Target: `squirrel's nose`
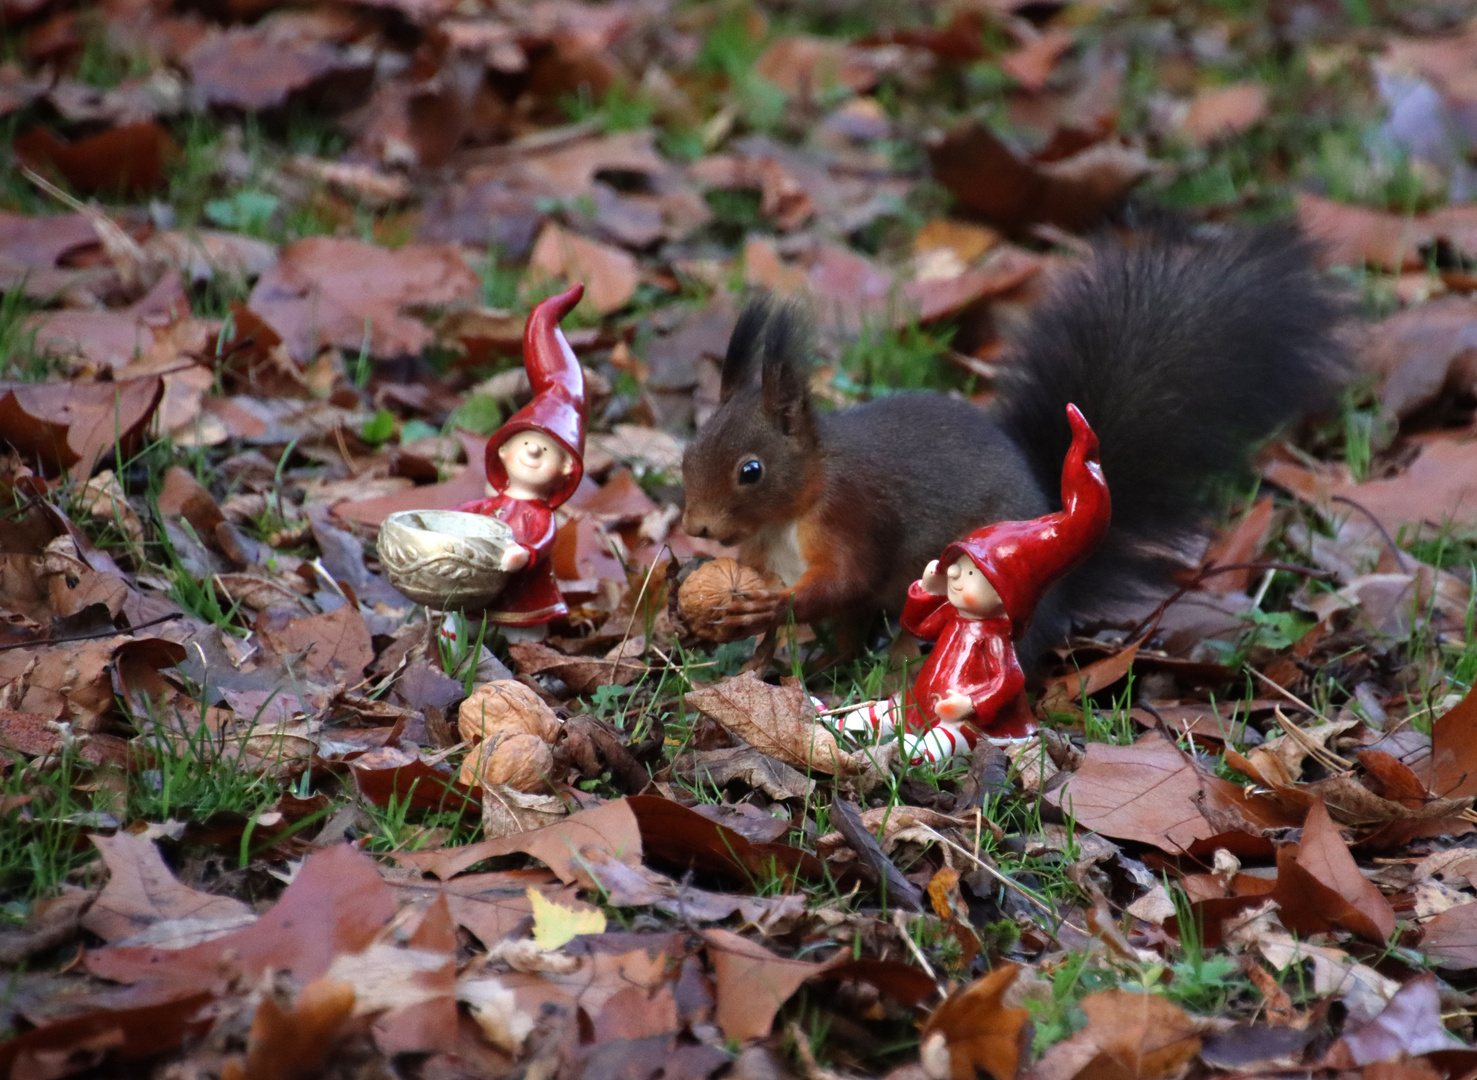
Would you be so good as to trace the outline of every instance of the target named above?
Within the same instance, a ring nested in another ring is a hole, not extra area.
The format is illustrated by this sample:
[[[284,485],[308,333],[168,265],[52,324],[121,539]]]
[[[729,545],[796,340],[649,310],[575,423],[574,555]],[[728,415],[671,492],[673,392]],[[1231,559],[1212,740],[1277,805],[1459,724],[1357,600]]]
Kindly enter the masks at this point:
[[[690,536],[701,538],[708,538],[711,534],[708,526],[699,522],[690,512],[684,512],[682,519],[683,530]]]

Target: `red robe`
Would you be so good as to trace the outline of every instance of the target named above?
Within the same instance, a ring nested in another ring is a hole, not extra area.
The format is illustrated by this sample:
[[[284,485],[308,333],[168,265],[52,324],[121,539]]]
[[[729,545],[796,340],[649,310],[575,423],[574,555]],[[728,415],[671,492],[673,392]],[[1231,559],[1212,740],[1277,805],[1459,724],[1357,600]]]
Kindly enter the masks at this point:
[[[1023,693],[1025,680],[1014,650],[1011,621],[1008,617],[977,619],[962,617],[945,596],[930,595],[917,580],[910,587],[900,621],[908,632],[925,641],[936,641],[906,699],[906,730],[915,734],[931,729],[941,721],[933,709],[952,690],[966,695],[974,705],[974,712],[962,718],[967,733],[1010,738],[1026,736],[1036,727]]]
[[[505,522],[511,527],[515,540],[530,552],[529,563],[522,569],[512,574],[504,588],[485,615],[492,622],[518,627],[538,625],[567,614],[568,610],[558,589],[551,558],[556,528],[552,509],[544,501],[518,499],[504,494],[463,504],[453,508],[465,512],[483,514]]]

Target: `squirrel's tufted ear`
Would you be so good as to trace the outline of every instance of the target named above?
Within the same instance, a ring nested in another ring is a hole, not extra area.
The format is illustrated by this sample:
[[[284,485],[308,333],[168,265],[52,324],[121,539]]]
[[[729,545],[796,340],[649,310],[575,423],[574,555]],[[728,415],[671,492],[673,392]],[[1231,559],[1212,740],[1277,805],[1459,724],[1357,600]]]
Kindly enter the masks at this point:
[[[725,402],[737,391],[750,384],[757,373],[757,362],[763,347],[764,331],[774,312],[774,305],[768,294],[758,293],[747,301],[740,314],[731,336],[721,370],[720,403]]]
[[[763,408],[787,437],[814,438],[814,425],[809,387],[811,326],[803,311],[794,305],[784,305],[773,310],[764,328],[761,397]]]

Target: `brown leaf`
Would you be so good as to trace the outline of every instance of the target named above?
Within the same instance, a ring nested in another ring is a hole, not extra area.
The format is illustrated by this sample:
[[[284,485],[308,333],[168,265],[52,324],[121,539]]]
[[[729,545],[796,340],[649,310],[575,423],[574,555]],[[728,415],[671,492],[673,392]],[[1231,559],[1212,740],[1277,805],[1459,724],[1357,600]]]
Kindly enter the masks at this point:
[[[1380,1014],[1352,1031],[1347,1031],[1329,1051],[1324,1063],[1343,1069],[1417,1056],[1438,1051],[1463,1048],[1464,1044],[1445,1029],[1441,1013],[1441,1000],[1434,975],[1425,972],[1401,986]]]
[[[167,167],[179,157],[179,149],[160,124],[152,121],[118,126],[68,144],[62,143],[45,128],[34,128],[14,140],[16,156],[36,171],[44,173],[54,170],[62,175],[71,187],[80,193],[135,196],[151,193],[161,185]]]
[[[1248,81],[1198,93],[1191,104],[1181,126],[1182,133],[1192,142],[1198,145],[1205,145],[1239,135],[1257,123],[1266,115],[1268,104],[1267,90],[1260,83]]]
[[[782,883],[787,888],[796,888],[795,877],[818,880],[826,873],[819,860],[801,849],[778,843],[752,843],[742,835],[669,799],[653,796],[633,796],[624,800],[639,823],[642,850],[648,858],[680,875],[693,870],[725,876],[741,887],[752,888],[757,879],[771,880],[777,871],[785,871]]]
[[[721,789],[734,779],[755,790],[761,790],[775,800],[804,798],[814,790],[815,783],[796,770],[750,747],[733,747],[713,750],[688,752],[674,757],[671,767],[673,774],[702,789],[711,787]]]
[[[229,1062],[223,1080],[234,1076],[244,1080],[299,1080],[318,1073],[354,1008],[354,989],[347,984],[322,976],[305,985],[289,1009],[283,1009],[271,995],[264,996],[254,1015],[248,1038],[248,1050],[244,1063]]]
[[[1350,851],[1332,822],[1321,798],[1309,810],[1295,858],[1290,857],[1291,846],[1278,849],[1278,885],[1270,895],[1280,903],[1280,919],[1289,930],[1304,935],[1335,927],[1346,928],[1376,943],[1383,943],[1395,931],[1394,911],[1377,888],[1362,875]]]
[[[334,76],[362,93],[372,77],[372,60],[322,41],[274,33],[270,22],[251,27],[240,27],[207,36],[187,52],[181,61],[191,80],[192,87],[205,103],[257,112],[285,106],[293,95],[323,88]]]
[[[518,672],[523,675],[546,674],[559,678],[577,695],[591,694],[599,685],[626,686],[646,671],[646,665],[636,660],[569,656],[541,643],[531,642],[512,643],[509,650]]]
[[[345,603],[332,611],[304,618],[292,618],[282,629],[264,629],[263,636],[278,653],[284,656],[302,654],[302,661],[310,673],[355,683],[360,681],[364,670],[375,658],[369,631],[356,605]]]
[[[285,246],[276,266],[261,277],[251,295],[248,305],[280,335],[294,360],[306,364],[323,345],[334,345],[356,354],[368,339],[369,352],[378,358],[417,355],[433,340],[432,330],[405,310],[418,305],[443,305],[475,299],[481,293],[481,283],[454,244],[410,244],[393,251],[356,240],[313,236]]]
[[[249,906],[234,898],[204,893],[178,883],[152,842],[122,830],[110,837],[94,835],[89,838],[100,851],[109,871],[109,881],[85,916],[82,925],[108,942],[130,937],[165,923],[177,924],[172,940],[210,929],[235,929],[256,917]],[[154,936],[155,941],[162,944],[166,939]]]
[[[864,752],[842,752],[833,735],[818,722],[814,706],[801,686],[777,687],[764,682],[754,673],[748,672],[686,695],[686,704],[713,718],[761,752],[805,772],[814,771],[846,777],[862,775],[874,766]]]
[[[1088,1027],[1050,1049],[1027,1075],[1032,1080],[1159,1080],[1179,1074],[1200,1050],[1199,1023],[1178,1006],[1152,993],[1113,990],[1085,996],[1080,1006],[1088,1017]]]
[[[1141,638],[1113,654],[1087,664],[1074,671],[1049,679],[1044,685],[1039,707],[1049,712],[1074,712],[1080,710],[1084,697],[1114,685],[1129,674],[1141,643]]]
[[[1152,844],[1170,852],[1180,853],[1196,841],[1218,833],[1200,810],[1201,798],[1208,806],[1236,811],[1249,829],[1256,825],[1290,824],[1263,802],[1245,797],[1240,787],[1197,771],[1192,760],[1154,731],[1127,748],[1094,742],[1088,746],[1083,764],[1062,786],[1047,794],[1048,801],[1073,814],[1080,825],[1109,836]]]
[[[0,384],[0,429],[6,441],[26,458],[51,471],[67,468],[75,478],[90,477],[99,458],[117,445],[125,457],[133,453],[164,393],[163,381],[155,376],[118,383],[88,383]]]
[[[1202,565],[1208,567],[1250,562],[1256,560],[1266,542],[1272,523],[1273,501],[1271,496],[1263,496],[1257,500],[1236,525],[1216,538],[1202,559]],[[1243,592],[1247,589],[1256,571],[1248,568],[1215,574],[1205,579],[1201,587],[1207,591],[1222,595]]]
[[[372,858],[346,844],[318,851],[308,858],[278,902],[250,927],[185,949],[112,946],[89,952],[84,963],[93,974],[118,982],[158,981],[183,990],[225,987],[234,977],[253,981],[267,970],[285,970],[306,981],[325,973],[337,955],[362,951],[394,914],[394,901]]]
[[[641,275],[635,259],[627,252],[582,236],[549,222],[540,234],[529,259],[530,272],[537,276],[585,284],[587,298],[601,314],[609,314],[625,306],[634,294]]]
[[[1059,61],[1076,41],[1072,31],[1064,29],[1049,29],[1031,41],[1000,58],[1000,67],[1026,90],[1036,93],[1044,90]]]
[[[1017,1074],[1026,1039],[1030,1014],[1026,1009],[1005,1006],[1002,999],[1019,974],[1019,966],[1003,962],[999,967],[967,987],[953,993],[933,1011],[924,1025],[920,1040],[920,1056],[932,1080],[974,1080],[980,1070],[997,1080],[1011,1080]]]
[[[1298,197],[1298,217],[1304,231],[1319,244],[1321,260],[1325,265],[1373,266],[1390,270],[1415,269],[1421,266],[1419,248],[1430,240],[1429,232],[1416,219],[1329,200],[1301,192]]]
[[[1477,325],[1477,302],[1469,296],[1449,296],[1400,311],[1372,327],[1361,350],[1361,366],[1380,377],[1378,396],[1383,416],[1388,420],[1399,420],[1435,402],[1445,392],[1470,394],[1477,390],[1477,367],[1471,342]]]
[[[45,1025],[0,1043],[0,1072],[12,1077],[52,1077],[67,1075],[73,1062],[81,1069],[93,1064],[141,1061],[174,1050],[186,1040],[202,1034],[214,1024],[216,1018],[202,1011],[213,997],[207,992],[182,994],[163,1001],[154,1000],[138,1007],[98,1008]]]
[[[482,860],[522,851],[545,863],[564,882],[579,881],[588,886],[593,883],[582,864],[583,852],[597,850],[614,860],[633,867],[640,864],[642,856],[642,834],[627,800],[615,800],[590,810],[580,811],[557,823],[540,829],[461,847],[397,856],[401,860],[446,880]]]
[[[1429,773],[1423,777],[1428,788],[1438,796],[1457,797],[1477,794],[1477,688],[1474,688],[1457,704],[1436,720],[1432,728]]]
[[[877,66],[868,62],[868,51],[856,48],[836,39],[803,34],[797,34],[774,39],[755,62],[754,71],[793,97],[811,98],[820,92],[840,85],[862,94],[877,83]]]
[[[714,971],[716,998],[714,1020],[726,1038],[743,1042],[768,1036],[776,1013],[804,982],[825,970],[828,965],[778,957],[757,943],[730,931],[716,928],[704,931],[703,936]]]
[[[1477,967],[1477,902],[1470,901],[1452,907],[1436,915],[1422,926],[1421,949],[1435,966],[1454,969],[1466,969]]]
[[[1012,150],[982,122],[968,122],[957,127],[929,150],[935,178],[953,193],[963,207],[1008,230],[1018,230],[1040,221],[1075,230],[1087,227],[1152,171],[1153,165],[1141,152],[1113,143],[1100,143],[1070,157],[1043,165]]]

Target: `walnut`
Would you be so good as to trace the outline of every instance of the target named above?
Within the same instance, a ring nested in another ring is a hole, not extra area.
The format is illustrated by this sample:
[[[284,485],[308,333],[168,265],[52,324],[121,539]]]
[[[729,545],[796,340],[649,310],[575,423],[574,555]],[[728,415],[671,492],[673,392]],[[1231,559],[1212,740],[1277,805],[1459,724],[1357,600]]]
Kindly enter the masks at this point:
[[[714,621],[730,601],[745,594],[770,592],[774,585],[756,570],[742,566],[734,559],[725,557],[711,560],[699,566],[687,576],[678,590],[678,609],[683,620],[696,635],[705,640],[719,642],[752,636],[754,631],[726,627]]]
[[[559,722],[552,710],[531,688],[515,680],[497,680],[476,687],[471,695],[461,703],[458,714],[458,728],[462,738],[473,743],[502,734],[525,733],[537,736],[549,743],[554,742],[559,730]]]
[[[464,760],[459,780],[470,787],[482,783],[507,785],[519,791],[532,793],[546,791],[554,768],[551,747],[559,732],[560,722],[548,705],[530,688],[514,680],[498,680],[480,686],[461,704],[458,715],[458,730],[461,738],[474,744]]]
[[[537,735],[519,732],[492,736],[472,748],[464,760],[459,780],[469,786],[479,784],[504,785],[524,793],[539,793],[549,791],[553,768],[553,755],[549,744]]]

